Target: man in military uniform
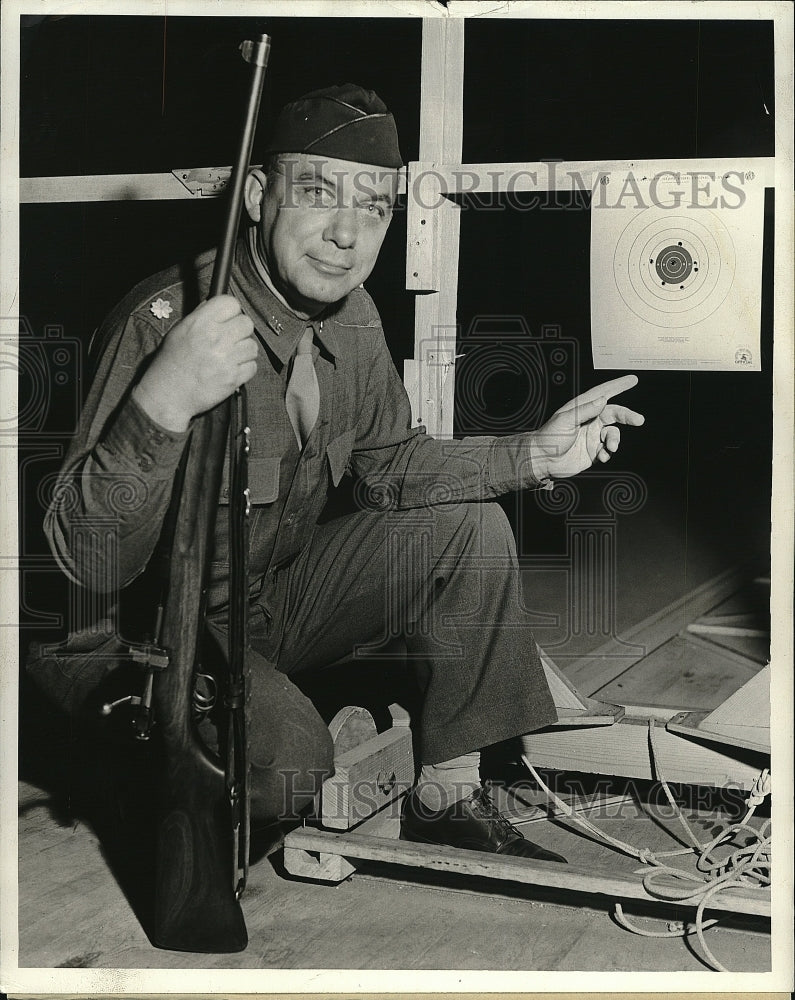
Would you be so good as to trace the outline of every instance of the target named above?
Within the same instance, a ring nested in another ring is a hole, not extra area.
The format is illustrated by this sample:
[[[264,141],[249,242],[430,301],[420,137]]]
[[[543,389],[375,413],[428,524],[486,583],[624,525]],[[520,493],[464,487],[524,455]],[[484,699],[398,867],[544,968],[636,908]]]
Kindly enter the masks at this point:
[[[249,226],[237,245],[229,294],[207,300],[214,254],[203,255],[189,275],[174,268],[135,288],[105,322],[102,359],[45,526],[63,569],[83,587],[121,592],[145,570],[156,545],[192,420],[247,384],[251,438],[250,608],[252,809],[257,821],[292,814],[309,800],[334,766],[328,729],[290,677],[335,662],[359,645],[377,646],[396,634],[405,636],[408,663],[416,667],[423,695],[419,734],[422,770],[403,807],[404,838],[563,861],[525,839],[497,811],[478,777],[479,748],[549,725],[556,715],[519,590],[515,545],[507,519],[493,498],[512,490],[541,488],[610,458],[619,445],[619,424],[641,425],[643,417],[609,399],[636,383],[633,375],[598,387],[571,402],[537,432],[439,442],[412,425],[408,399],[389,356],[378,312],[363,285],[374,266],[392,215],[401,162],[394,119],[375,94],[349,84],[309,94],[284,108],[270,140],[264,169],[251,171],[244,194]],[[228,556],[227,518],[217,518],[206,621],[209,638],[224,654],[227,642]],[[80,546],[72,529],[76,517],[116,523],[117,550],[112,555]],[[331,490],[348,473],[356,479],[359,509],[343,517],[319,519]],[[127,486],[122,509],[111,486]],[[227,472],[219,503],[229,502]]]

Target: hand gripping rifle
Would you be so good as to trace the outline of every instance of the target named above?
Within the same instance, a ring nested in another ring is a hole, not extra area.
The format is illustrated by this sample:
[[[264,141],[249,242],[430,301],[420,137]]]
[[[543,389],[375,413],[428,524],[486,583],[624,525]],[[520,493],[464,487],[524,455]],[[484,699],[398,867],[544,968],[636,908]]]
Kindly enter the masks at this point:
[[[245,388],[194,421],[188,445],[175,480],[172,503],[164,525],[164,539],[173,536],[152,645],[141,648],[151,653],[144,695],[138,701],[138,734],[146,737],[150,697],[162,751],[162,766],[156,859],[154,944],[165,949],[215,953],[241,951],[247,944],[247,932],[239,901],[248,875],[250,793],[245,718],[247,675],[245,663],[248,592],[248,530],[249,494],[247,482],[248,433]],[[229,677],[223,699],[227,731],[219,733],[226,764],[223,768],[210,756],[195,732],[193,707],[206,603],[206,582],[227,443],[230,449]],[[254,68],[237,159],[233,169],[225,230],[216,258],[209,296],[226,294],[270,46],[268,35],[241,44],[242,55]]]

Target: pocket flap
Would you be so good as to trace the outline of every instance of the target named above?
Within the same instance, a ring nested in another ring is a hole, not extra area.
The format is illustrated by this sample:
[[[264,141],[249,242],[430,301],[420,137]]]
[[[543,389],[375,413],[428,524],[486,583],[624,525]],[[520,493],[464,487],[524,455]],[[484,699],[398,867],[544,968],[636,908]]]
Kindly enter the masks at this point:
[[[332,483],[336,487],[347,470],[356,432],[355,428],[351,428],[329,442],[326,449],[329,462]]]
[[[278,499],[280,479],[280,457],[258,457],[250,456],[248,464],[248,480],[250,495],[250,500],[252,505],[273,503]],[[225,468],[224,482],[221,493],[220,504],[229,504],[229,489],[228,472]]]

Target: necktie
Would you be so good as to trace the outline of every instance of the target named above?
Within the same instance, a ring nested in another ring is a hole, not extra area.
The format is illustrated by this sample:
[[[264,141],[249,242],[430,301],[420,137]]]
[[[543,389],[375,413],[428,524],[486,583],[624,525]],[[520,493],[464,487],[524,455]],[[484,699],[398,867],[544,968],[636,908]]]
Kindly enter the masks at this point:
[[[318,417],[320,399],[312,352],[313,330],[308,326],[299,342],[292,363],[292,370],[288,383],[285,398],[286,409],[300,449],[305,444]]]

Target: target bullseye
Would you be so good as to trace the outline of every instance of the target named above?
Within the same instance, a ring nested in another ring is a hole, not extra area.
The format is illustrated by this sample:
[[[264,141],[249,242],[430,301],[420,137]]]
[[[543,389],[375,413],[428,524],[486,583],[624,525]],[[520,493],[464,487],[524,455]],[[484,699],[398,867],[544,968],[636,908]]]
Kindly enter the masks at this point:
[[[660,279],[665,282],[681,282],[689,277],[693,269],[693,260],[689,252],[680,245],[666,247],[655,261],[655,268]]]
[[[673,215],[670,211],[653,208],[637,214],[622,232],[617,243],[613,263],[614,278],[619,292],[626,305],[639,317],[658,326],[683,327],[700,322],[715,311],[726,298],[734,279],[735,253],[731,237],[721,220],[707,209],[703,210],[703,222],[696,216]]]

